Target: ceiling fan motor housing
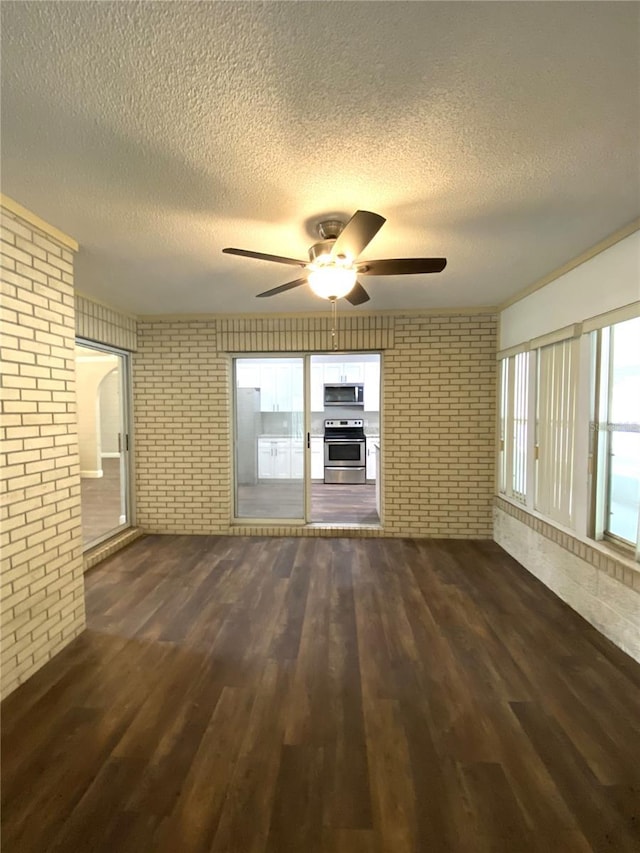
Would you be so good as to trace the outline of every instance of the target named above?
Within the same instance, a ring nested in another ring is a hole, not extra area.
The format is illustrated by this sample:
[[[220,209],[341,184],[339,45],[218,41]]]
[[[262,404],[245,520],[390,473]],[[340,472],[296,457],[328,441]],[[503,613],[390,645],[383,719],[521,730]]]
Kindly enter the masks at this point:
[[[327,239],[312,245],[309,249],[309,257],[311,262],[314,262],[318,258],[322,256],[326,256],[330,254],[336,239]]]

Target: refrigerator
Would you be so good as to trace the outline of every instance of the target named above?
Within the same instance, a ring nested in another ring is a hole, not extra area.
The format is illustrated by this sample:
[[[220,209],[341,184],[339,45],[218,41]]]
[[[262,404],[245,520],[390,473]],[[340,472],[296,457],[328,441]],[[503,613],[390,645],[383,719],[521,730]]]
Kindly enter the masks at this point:
[[[256,485],[258,481],[258,438],[261,432],[260,389],[256,388],[237,388],[236,393],[236,468],[238,485]]]

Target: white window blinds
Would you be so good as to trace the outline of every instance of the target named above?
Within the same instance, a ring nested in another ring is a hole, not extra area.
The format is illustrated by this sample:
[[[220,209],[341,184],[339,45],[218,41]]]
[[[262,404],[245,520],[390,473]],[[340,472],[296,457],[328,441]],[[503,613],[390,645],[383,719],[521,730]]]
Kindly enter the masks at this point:
[[[524,503],[526,499],[527,479],[527,438],[528,416],[529,374],[529,352],[522,352],[508,358],[504,358],[500,364],[500,386],[501,390],[500,411],[500,450],[498,472],[498,484],[500,492]]]
[[[578,376],[578,340],[572,339],[541,348],[539,354],[537,415],[537,467],[535,505],[537,511],[565,526],[572,527],[573,519],[573,496],[572,492],[574,455],[577,380]]]

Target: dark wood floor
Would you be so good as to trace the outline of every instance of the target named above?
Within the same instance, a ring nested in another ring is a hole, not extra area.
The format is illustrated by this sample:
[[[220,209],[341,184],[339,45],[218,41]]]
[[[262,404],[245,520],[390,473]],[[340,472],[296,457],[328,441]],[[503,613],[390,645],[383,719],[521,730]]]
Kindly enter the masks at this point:
[[[640,668],[571,611],[491,542],[260,538],[167,536],[142,539],[86,576],[89,629],[3,704],[2,787],[3,853],[199,851],[254,853],[458,853],[567,853],[640,851]]]

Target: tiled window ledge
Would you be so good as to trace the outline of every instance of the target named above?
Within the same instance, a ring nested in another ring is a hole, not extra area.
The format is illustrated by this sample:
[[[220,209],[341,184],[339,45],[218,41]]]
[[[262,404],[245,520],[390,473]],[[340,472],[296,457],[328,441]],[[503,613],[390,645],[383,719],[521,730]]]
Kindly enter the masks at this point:
[[[640,592],[640,565],[630,556],[628,557],[606,543],[581,538],[574,533],[561,528],[500,496],[496,496],[495,501],[496,508],[512,517],[604,573],[614,578],[636,592]]]

